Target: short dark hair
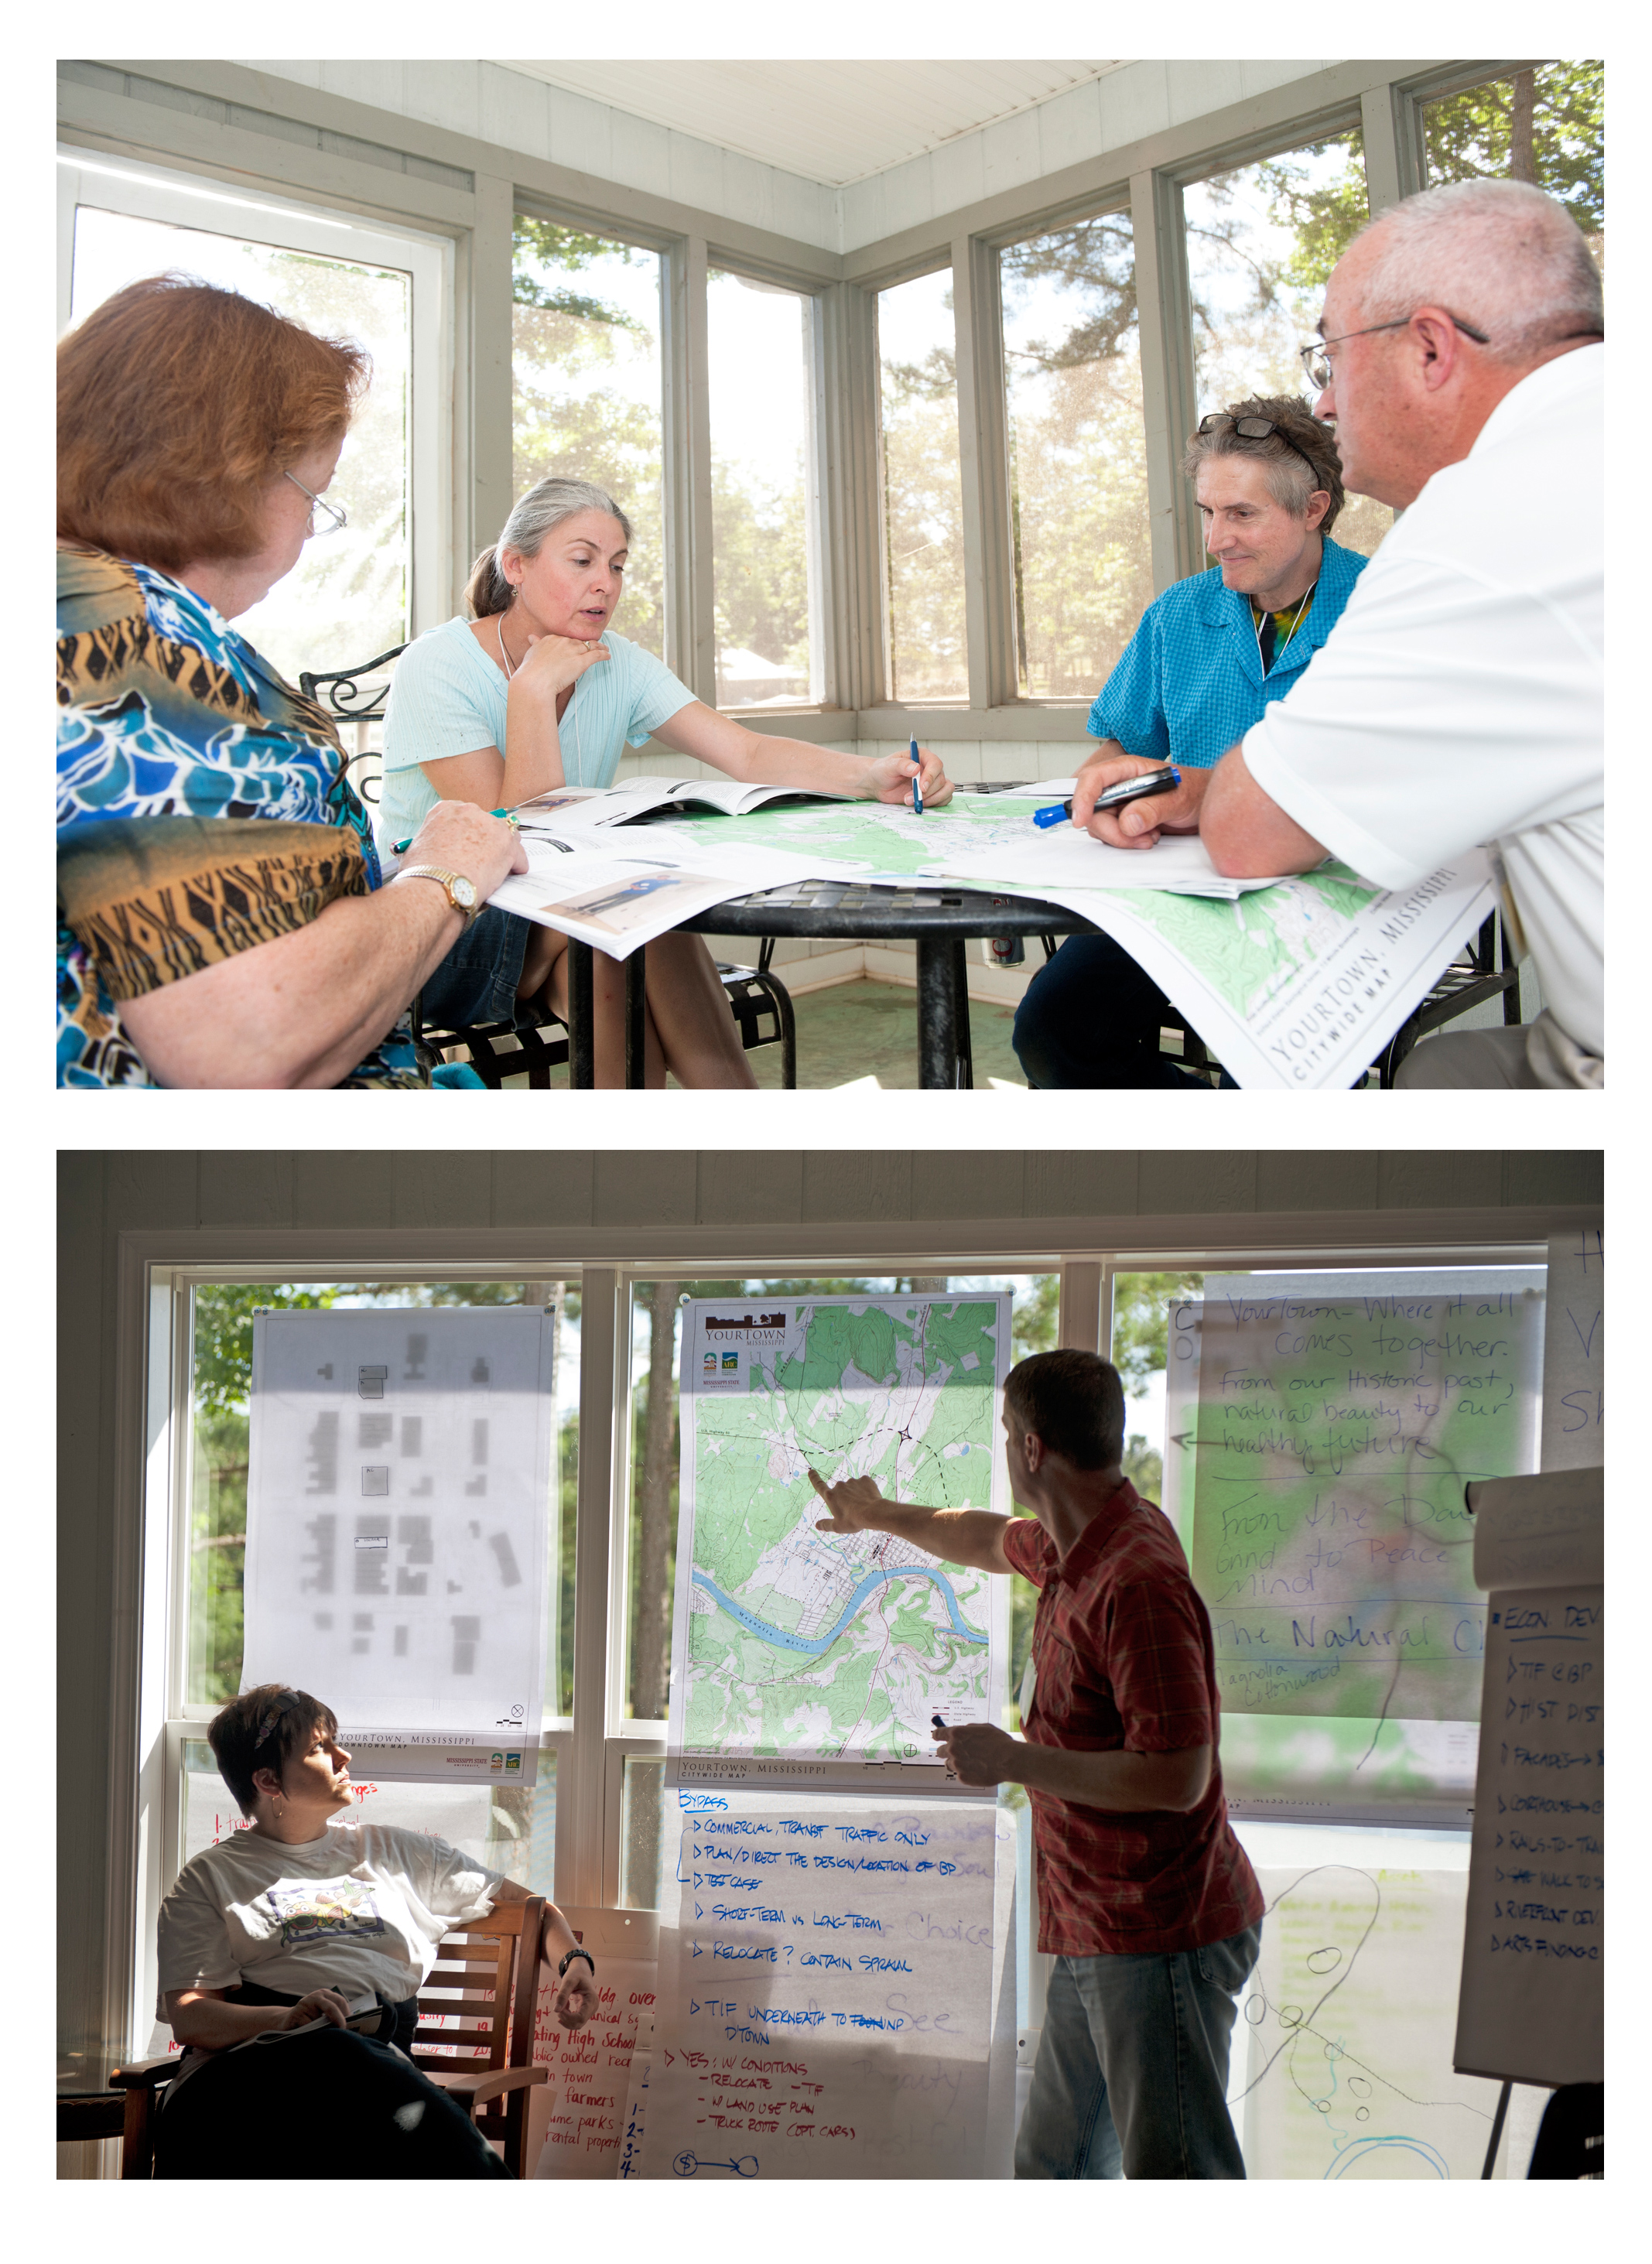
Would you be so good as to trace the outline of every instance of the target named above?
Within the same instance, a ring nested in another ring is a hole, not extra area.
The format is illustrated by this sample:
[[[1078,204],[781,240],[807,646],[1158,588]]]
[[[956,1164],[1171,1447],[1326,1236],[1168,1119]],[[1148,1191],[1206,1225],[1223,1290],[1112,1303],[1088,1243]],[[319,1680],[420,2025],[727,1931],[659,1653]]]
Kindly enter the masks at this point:
[[[1327,492],[1331,499],[1317,532],[1328,536],[1345,501],[1338,452],[1332,427],[1314,417],[1309,402],[1295,396],[1255,396],[1226,405],[1224,413],[1233,419],[1256,417],[1271,422],[1280,429],[1257,439],[1241,436],[1231,423],[1190,437],[1182,468],[1185,476],[1195,483],[1201,465],[1211,458],[1235,455],[1251,457],[1262,464],[1266,487],[1274,502],[1296,518],[1304,518],[1315,489]]]
[[[305,1692],[279,1684],[265,1684],[245,1691],[222,1709],[208,1725],[207,1737],[223,1779],[246,1816],[253,1815],[257,1794],[253,1781],[256,1769],[268,1767],[280,1778],[288,1760],[308,1750],[317,1726],[336,1738],[338,1722],[332,1709]]]
[[[1122,1461],[1126,1402],[1117,1368],[1097,1354],[1076,1349],[1063,1349],[1027,1357],[1011,1368],[1004,1382],[1004,1399],[1021,1429],[1037,1435],[1047,1448],[1083,1469],[1109,1469]]]

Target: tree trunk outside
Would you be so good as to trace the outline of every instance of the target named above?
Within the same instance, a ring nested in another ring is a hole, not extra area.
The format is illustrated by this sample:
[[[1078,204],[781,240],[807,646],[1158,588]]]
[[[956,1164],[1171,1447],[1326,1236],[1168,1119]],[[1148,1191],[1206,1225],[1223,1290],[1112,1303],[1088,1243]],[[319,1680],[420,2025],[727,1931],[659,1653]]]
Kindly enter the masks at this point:
[[[663,1719],[667,1710],[671,1604],[667,1585],[667,1568],[671,1533],[671,1484],[675,1426],[673,1352],[678,1285],[674,1280],[653,1284],[648,1375],[645,1402],[631,1690],[633,1714],[639,1719]]]
[[[1514,74],[1511,123],[1510,171],[1511,179],[1535,184],[1537,179],[1534,147],[1535,72],[1528,70]]]

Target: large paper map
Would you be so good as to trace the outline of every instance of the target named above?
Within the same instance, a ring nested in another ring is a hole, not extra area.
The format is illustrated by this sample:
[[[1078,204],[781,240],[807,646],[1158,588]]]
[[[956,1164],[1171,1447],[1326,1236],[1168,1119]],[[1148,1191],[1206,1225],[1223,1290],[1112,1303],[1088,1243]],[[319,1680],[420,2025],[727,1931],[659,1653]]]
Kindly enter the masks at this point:
[[[927,809],[921,818],[908,807],[850,801],[769,809],[742,816],[709,816],[634,824],[624,829],[628,838],[670,836],[686,855],[696,844],[743,845],[752,849],[781,850],[822,861],[822,870],[866,878],[913,877],[946,873],[959,854],[981,854],[1024,845],[1040,799],[956,796],[950,804]]]
[[[933,1757],[932,1715],[952,1723],[999,1718],[1004,1680],[1003,1603],[988,1574],[941,1562],[887,1534],[822,1535],[808,1468],[831,1481],[867,1474],[888,1497],[932,1507],[1009,1508],[998,1433],[1002,1382],[1010,1361],[1009,1296],[917,1295],[692,1300],[685,1309],[682,1360],[680,1504],[670,1743],[683,1756],[779,1756],[799,1760],[926,1762]]]

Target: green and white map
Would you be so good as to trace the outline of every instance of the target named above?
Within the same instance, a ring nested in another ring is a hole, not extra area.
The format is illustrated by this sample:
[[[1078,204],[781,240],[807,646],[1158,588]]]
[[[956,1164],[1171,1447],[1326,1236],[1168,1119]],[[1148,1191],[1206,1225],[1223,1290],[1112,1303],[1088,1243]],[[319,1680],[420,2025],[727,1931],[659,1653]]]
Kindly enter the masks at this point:
[[[933,1755],[932,1715],[953,1723],[1000,1717],[1004,1677],[1004,1602],[989,1574],[939,1561],[888,1534],[821,1534],[810,1466],[830,1482],[870,1475],[887,1497],[927,1506],[1009,1510],[999,1426],[1003,1378],[1010,1363],[1010,1296],[988,1295],[694,1300],[685,1307],[682,1351],[680,1503],[670,1734],[674,1754],[731,1759],[767,1756],[796,1762],[928,1761]]]
[[[970,796],[959,794],[946,805],[927,808],[921,817],[908,806],[851,801],[769,808],[743,816],[695,816],[625,828],[628,835],[668,836],[687,854],[694,842],[717,847],[736,845],[826,860],[832,872],[861,879],[944,875],[960,854],[980,855],[1025,845],[1034,812],[1053,797]]]

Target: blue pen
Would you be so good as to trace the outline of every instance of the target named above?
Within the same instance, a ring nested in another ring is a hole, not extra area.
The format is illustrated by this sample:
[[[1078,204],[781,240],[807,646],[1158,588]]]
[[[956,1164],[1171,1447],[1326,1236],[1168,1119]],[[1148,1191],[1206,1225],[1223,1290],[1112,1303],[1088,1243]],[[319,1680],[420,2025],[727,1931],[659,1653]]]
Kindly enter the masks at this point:
[[[1181,781],[1181,771],[1173,765],[1119,782],[1097,797],[1094,807],[1098,809],[1118,807],[1128,802],[1175,790]],[[1033,824],[1046,830],[1072,817],[1074,802],[1070,799],[1033,812]]]
[[[914,813],[921,818],[924,814],[924,807],[920,790],[918,768],[919,759],[917,744],[914,734],[909,742],[909,755],[915,767],[911,786]]]

